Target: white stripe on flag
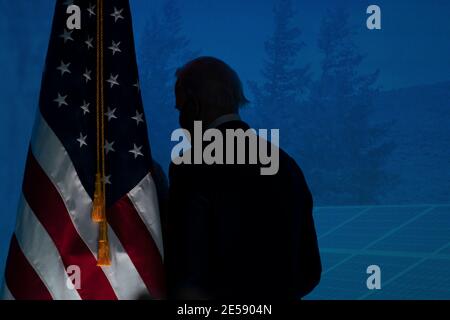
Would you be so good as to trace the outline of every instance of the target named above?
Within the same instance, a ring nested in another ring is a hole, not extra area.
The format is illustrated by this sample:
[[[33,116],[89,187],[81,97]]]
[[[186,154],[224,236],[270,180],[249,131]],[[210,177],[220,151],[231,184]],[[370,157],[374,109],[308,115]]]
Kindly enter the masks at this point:
[[[97,256],[97,247],[98,225],[91,220],[91,214],[92,200],[85,190],[80,180],[69,156],[66,150],[40,113],[38,113],[31,144],[33,154],[40,165],[59,192],[64,202],[73,223],[77,231],[95,257]],[[109,227],[108,233],[110,242],[111,252],[111,266],[102,268],[116,294],[119,299],[134,299],[148,291],[143,281],[131,260],[121,244],[113,230]]]
[[[11,293],[5,281],[3,284],[2,289],[2,291],[0,291],[0,300],[15,300],[14,296]]]
[[[158,202],[156,188],[153,180],[151,174],[147,174],[140,182],[140,183],[129,192],[128,196],[153,238],[158,249],[163,258],[163,244],[160,219]]]
[[[19,206],[18,218],[15,232],[19,244],[23,253],[30,264],[34,269],[48,289],[53,298],[57,300],[81,300],[76,288],[70,289],[67,285],[69,278],[58,251],[54,243],[43,226],[34,214],[22,194]]]

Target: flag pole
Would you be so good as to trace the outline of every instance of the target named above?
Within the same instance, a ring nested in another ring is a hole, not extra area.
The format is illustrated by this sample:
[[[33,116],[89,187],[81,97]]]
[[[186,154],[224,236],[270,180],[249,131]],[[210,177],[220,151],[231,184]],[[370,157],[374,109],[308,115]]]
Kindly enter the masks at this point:
[[[105,192],[105,163],[104,140],[105,123],[104,122],[104,92],[103,81],[104,77],[103,62],[103,0],[97,0],[97,32],[96,37],[97,41],[96,60],[96,135],[97,139],[96,152],[96,164],[95,186],[92,213],[92,221],[99,223],[98,251],[97,266],[111,266],[108,236],[108,226],[106,217]]]

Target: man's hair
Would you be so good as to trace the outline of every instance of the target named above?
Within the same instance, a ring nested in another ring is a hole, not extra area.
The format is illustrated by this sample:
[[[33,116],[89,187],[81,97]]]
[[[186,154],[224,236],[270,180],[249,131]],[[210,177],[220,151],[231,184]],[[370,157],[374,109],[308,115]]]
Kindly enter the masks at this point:
[[[177,83],[176,82],[177,89],[181,90],[189,97],[194,98],[202,105],[206,107],[229,109],[236,111],[249,102],[245,96],[243,91],[243,87],[238,75],[232,68],[222,61],[213,57],[199,57],[187,63],[176,71]]]

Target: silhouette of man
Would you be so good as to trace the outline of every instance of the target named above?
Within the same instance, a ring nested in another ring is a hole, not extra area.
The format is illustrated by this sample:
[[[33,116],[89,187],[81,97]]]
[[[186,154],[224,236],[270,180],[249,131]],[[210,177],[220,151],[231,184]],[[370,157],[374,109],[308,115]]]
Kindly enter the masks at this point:
[[[294,160],[280,149],[278,173],[271,175],[261,175],[262,163],[250,164],[171,164],[169,171],[169,206],[165,241],[168,290],[169,298],[182,299],[237,299],[242,298],[275,299],[297,299],[309,293],[319,282],[321,273],[321,264],[312,214],[313,200],[302,172]],[[202,121],[203,128],[216,128],[225,134],[225,129],[249,129],[248,125],[239,118],[239,108],[248,102],[244,95],[241,82],[237,74],[224,62],[212,57],[200,57],[186,64],[176,72],[175,93],[180,125],[193,135],[194,121]],[[246,151],[250,148],[247,140]],[[202,149],[208,144],[202,143]]]

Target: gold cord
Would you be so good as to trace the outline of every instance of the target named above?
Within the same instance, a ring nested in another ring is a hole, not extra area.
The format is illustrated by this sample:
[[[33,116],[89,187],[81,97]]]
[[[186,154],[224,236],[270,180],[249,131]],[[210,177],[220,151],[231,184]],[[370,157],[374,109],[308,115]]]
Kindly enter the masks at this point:
[[[92,219],[99,224],[98,254],[97,263],[98,266],[111,266],[108,236],[108,226],[106,217],[105,194],[105,166],[104,137],[105,130],[104,115],[104,90],[103,83],[104,79],[103,58],[103,0],[97,0],[97,32],[96,37],[97,41],[96,60],[96,130],[97,135],[96,156],[96,162],[95,188],[92,215]]]

